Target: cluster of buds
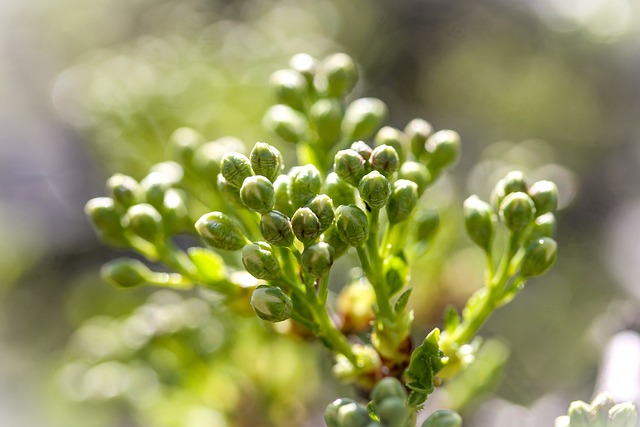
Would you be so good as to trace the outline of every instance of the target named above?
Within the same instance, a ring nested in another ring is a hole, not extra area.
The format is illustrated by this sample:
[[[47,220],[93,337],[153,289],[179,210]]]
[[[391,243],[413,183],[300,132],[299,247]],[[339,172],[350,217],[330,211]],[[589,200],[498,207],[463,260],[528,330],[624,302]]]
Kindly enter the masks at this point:
[[[629,402],[616,404],[611,396],[607,393],[599,393],[590,404],[582,401],[575,401],[571,403],[568,411],[568,415],[559,417],[555,421],[555,427],[637,427],[638,415],[635,405]]]

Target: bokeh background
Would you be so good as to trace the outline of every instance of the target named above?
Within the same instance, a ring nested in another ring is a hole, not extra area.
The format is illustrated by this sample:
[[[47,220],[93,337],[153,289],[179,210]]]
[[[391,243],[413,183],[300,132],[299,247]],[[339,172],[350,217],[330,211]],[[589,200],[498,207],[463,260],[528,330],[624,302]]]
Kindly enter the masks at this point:
[[[118,170],[140,179],[152,163],[166,159],[168,135],[178,126],[193,126],[211,139],[234,134],[249,144],[259,140],[278,142],[261,127],[262,116],[273,100],[267,86],[269,76],[298,51],[320,56],[341,50],[356,57],[363,78],[355,92],[383,99],[391,107],[388,124],[401,127],[413,117],[424,117],[438,129],[454,129],[462,135],[464,153],[452,173],[427,195],[428,203],[443,210],[447,227],[436,250],[415,267],[424,283],[414,282],[417,337],[438,322],[445,302],[459,305],[481,282],[481,256],[461,234],[460,202],[472,192],[487,197],[493,184],[511,168],[523,169],[532,179],[554,179],[562,194],[558,229],[559,259],[552,272],[530,283],[520,297],[492,317],[481,335],[494,338],[476,375],[459,381],[433,398],[434,405],[458,408],[465,416],[465,426],[550,426],[573,399],[589,400],[596,391],[607,389],[618,399],[640,401],[640,175],[640,4],[632,0],[386,0],[228,0],[24,0],[0,2],[0,425],[10,427],[319,426],[324,405],[337,396],[353,392],[330,379],[328,357],[319,346],[278,338],[253,318],[231,318],[205,296],[148,290],[125,292],[110,288],[98,278],[100,264],[118,255],[95,239],[82,210],[87,199],[102,195],[104,179]],[[473,383],[485,375],[490,388]]]

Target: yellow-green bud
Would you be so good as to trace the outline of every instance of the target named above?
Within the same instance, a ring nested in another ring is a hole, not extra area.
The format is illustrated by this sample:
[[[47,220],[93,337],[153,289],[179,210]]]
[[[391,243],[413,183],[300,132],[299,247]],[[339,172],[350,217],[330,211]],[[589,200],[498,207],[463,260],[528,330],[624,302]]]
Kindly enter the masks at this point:
[[[400,163],[398,154],[394,148],[388,145],[380,145],[374,149],[369,160],[372,167],[389,179],[398,169]]]
[[[163,219],[163,222],[167,230],[172,231],[179,230],[187,223],[188,215],[188,209],[186,205],[184,193],[183,191],[171,188],[166,191],[160,211]]]
[[[171,186],[170,180],[164,175],[158,172],[152,172],[141,180],[140,184],[144,192],[146,202],[150,204],[160,211],[163,204],[165,193]]]
[[[343,255],[349,248],[350,246],[340,238],[340,235],[337,229],[335,224],[323,233],[322,237],[322,241],[329,244],[333,248],[334,252],[334,259],[336,259]]]
[[[637,410],[634,404],[629,402],[618,404],[609,410],[609,427],[633,427],[637,426],[638,419],[638,415]]]
[[[526,193],[520,192],[514,192],[506,195],[501,204],[499,212],[501,221],[505,224],[508,229],[513,232],[520,232],[532,222],[535,217],[535,206],[532,200]]]
[[[387,115],[388,110],[386,104],[382,101],[376,98],[362,98],[354,101],[348,106],[345,112],[342,124],[342,134],[349,140],[362,140],[369,139],[380,127]]]
[[[528,193],[528,186],[526,177],[522,171],[511,171],[495,185],[491,195],[491,204],[498,210],[504,198],[509,194],[516,192]]]
[[[163,237],[163,224],[161,214],[151,205],[144,203],[140,203],[129,208],[126,214],[128,221],[128,229],[138,236],[152,243],[157,243],[161,241]]]
[[[417,204],[418,198],[418,185],[411,181],[403,179],[395,181],[392,188],[392,192],[387,203],[387,215],[390,223],[393,224],[401,222],[409,218]]]
[[[369,416],[365,407],[356,403],[348,403],[343,405],[338,409],[336,418],[337,424],[341,427],[367,427],[372,420]]]
[[[337,99],[329,98],[324,98],[317,101],[310,107],[309,114],[309,118],[315,126],[316,131],[321,140],[328,145],[333,145],[337,140],[340,135],[342,119],[344,114],[342,105]]]
[[[417,224],[416,230],[417,238],[421,241],[430,241],[439,229],[440,222],[440,218],[439,214],[437,210],[429,210],[421,213],[419,217],[416,222]]]
[[[281,175],[274,181],[275,203],[275,209],[281,212],[290,217],[293,213],[294,209],[291,200],[290,194],[290,190],[291,178],[287,175]]]
[[[243,207],[245,206],[241,198],[240,193],[240,189],[228,183],[228,182],[220,173],[217,177],[217,186],[219,191],[223,197],[224,200],[228,202],[237,207]]]
[[[317,239],[320,235],[320,222],[317,216],[307,207],[302,207],[295,212],[291,220],[292,229],[296,237],[303,243],[307,245]]]
[[[121,223],[121,218],[115,207],[114,200],[108,197],[99,197],[88,201],[85,206],[85,213],[90,219],[96,230],[102,233],[106,236],[112,235],[116,236],[121,234],[123,229]]]
[[[358,70],[352,58],[344,53],[336,53],[325,58],[320,64],[317,70],[314,83],[316,88],[319,93],[327,97],[340,98],[344,97],[350,93],[356,85],[358,78]]]
[[[254,175],[249,159],[242,154],[235,152],[224,154],[220,164],[221,174],[229,184],[235,187],[240,188],[247,177]]]
[[[397,379],[393,377],[386,377],[377,383],[373,390],[372,389],[371,397],[375,405],[377,406],[389,398],[399,398],[403,400],[407,397],[407,391],[401,382]]]
[[[596,415],[589,404],[581,401],[573,401],[570,406],[568,413],[571,427],[589,427],[594,426],[597,420]]]
[[[260,230],[262,235],[267,242],[273,245],[287,247],[292,245],[294,236],[291,224],[289,218],[283,213],[273,210],[262,215],[260,225]]]
[[[117,287],[124,288],[130,288],[145,285],[150,281],[150,277],[152,273],[146,265],[139,261],[134,259],[121,258],[109,262],[102,267],[100,273],[103,280]]]
[[[405,152],[407,144],[407,139],[405,134],[398,129],[388,126],[384,126],[376,134],[374,140],[374,145],[376,146],[387,145],[393,147],[399,157],[401,164],[405,159]]]
[[[538,239],[544,237],[552,237],[555,235],[556,225],[556,219],[553,213],[549,212],[544,214],[537,217],[534,222],[531,226],[528,236],[527,236],[529,240]]]
[[[456,412],[449,410],[438,410],[430,415],[428,419],[422,424],[422,427],[462,427],[462,418]]]
[[[273,184],[265,177],[261,175],[254,175],[246,178],[240,190],[240,195],[243,202],[248,208],[262,214],[272,210],[275,204],[275,194]]]
[[[377,404],[376,405],[376,413],[385,427],[406,427],[409,419],[409,412],[404,398],[398,397],[390,397]]]
[[[522,260],[521,269],[521,275],[524,277],[528,277],[540,275],[547,271],[555,262],[557,255],[557,243],[551,238],[546,237],[533,241],[527,248],[525,254]]]
[[[319,277],[328,274],[333,263],[333,248],[328,244],[324,242],[320,242],[305,248],[301,256],[301,265],[305,272],[313,276]]]
[[[556,184],[550,181],[543,180],[534,183],[529,189],[528,193],[535,205],[536,209],[536,215],[539,216],[549,212],[555,211],[557,207],[558,197],[558,190]]]
[[[260,285],[253,291],[250,302],[257,315],[263,320],[271,322],[280,322],[290,318],[293,312],[293,305],[290,299],[279,287],[275,286]]]
[[[334,158],[334,170],[340,179],[354,186],[357,186],[362,178],[367,172],[365,159],[355,151],[350,149],[342,150],[337,153]]]
[[[324,414],[324,420],[327,427],[342,427],[337,420],[337,413],[339,408],[345,404],[356,403],[356,402],[350,399],[343,398],[339,398],[334,401],[330,404],[327,407]]]
[[[490,205],[480,199],[475,194],[466,199],[463,205],[463,209],[465,228],[472,241],[486,251],[490,250],[495,235],[497,219]]]
[[[460,148],[460,137],[457,132],[450,130],[442,130],[435,133],[428,138],[425,144],[425,148],[428,153],[428,163],[429,169],[433,172],[437,172],[452,164],[457,158]]]
[[[117,207],[127,209],[132,206],[143,201],[144,195],[144,191],[138,182],[133,178],[129,176],[121,174],[115,174],[107,180],[106,186],[107,188],[107,193],[115,202]]]
[[[315,75],[317,71],[319,64],[318,60],[310,55],[305,53],[300,53],[295,55],[290,59],[289,63],[289,67],[304,76],[308,83],[312,83]]]
[[[215,248],[225,250],[239,250],[249,243],[238,223],[226,215],[220,212],[210,212],[200,217],[196,222],[195,226],[196,230],[203,240],[209,245]]]
[[[261,242],[256,242],[243,247],[242,252],[242,261],[245,268],[251,275],[258,279],[265,280],[272,280],[276,278],[280,275],[280,266],[277,258],[267,243]]]
[[[361,198],[367,203],[367,205],[373,209],[381,209],[386,203],[391,193],[391,185],[388,179],[384,175],[377,171],[372,171],[363,177],[360,182],[358,187]]]
[[[350,149],[356,152],[362,156],[365,161],[369,160],[373,150],[368,144],[363,141],[357,141],[351,144]]]
[[[324,184],[324,193],[328,195],[332,200],[335,206],[354,204],[356,203],[356,193],[354,187],[341,179],[339,177],[334,171],[328,174]]]
[[[431,181],[431,174],[425,165],[421,163],[411,161],[407,161],[402,164],[399,171],[398,178],[405,179],[415,182],[418,187],[418,192],[419,196],[422,195]]]
[[[177,158],[185,165],[190,165],[195,153],[196,149],[205,142],[205,138],[201,133],[190,127],[180,127],[173,132],[169,138],[169,142]]]
[[[250,161],[253,172],[257,175],[261,175],[273,182],[282,172],[284,165],[282,155],[278,149],[264,142],[257,142],[251,152],[250,157]]]
[[[234,137],[223,137],[213,141],[207,142],[201,145],[195,152],[193,160],[193,168],[199,175],[208,180],[213,181],[221,171],[221,161],[225,154],[232,152],[239,152],[245,149],[242,141]]]
[[[312,165],[305,165],[292,168],[289,173],[291,180],[289,193],[293,204],[295,208],[307,205],[314,197],[320,193],[322,186],[322,176],[316,167]]]
[[[264,127],[287,142],[296,143],[303,141],[307,138],[307,134],[309,130],[309,124],[305,116],[301,113],[286,105],[278,104],[269,108],[265,114],[263,121]]]
[[[367,215],[355,205],[340,205],[336,211],[336,228],[341,239],[345,242],[354,247],[361,246],[366,240],[368,236],[368,222]]]
[[[330,197],[325,194],[319,194],[310,202],[308,206],[311,211],[315,214],[318,219],[320,223],[320,228],[319,232],[322,233],[328,229],[333,223],[335,216],[334,208],[333,203]]]
[[[270,85],[277,99],[278,103],[287,105],[297,110],[303,110],[308,96],[308,85],[307,81],[303,75],[296,71],[288,69],[275,71],[271,76],[270,81]]]
[[[420,159],[425,152],[425,143],[429,137],[433,132],[433,128],[430,123],[422,119],[417,118],[410,121],[405,127],[404,132],[409,142],[411,152],[416,159]]]

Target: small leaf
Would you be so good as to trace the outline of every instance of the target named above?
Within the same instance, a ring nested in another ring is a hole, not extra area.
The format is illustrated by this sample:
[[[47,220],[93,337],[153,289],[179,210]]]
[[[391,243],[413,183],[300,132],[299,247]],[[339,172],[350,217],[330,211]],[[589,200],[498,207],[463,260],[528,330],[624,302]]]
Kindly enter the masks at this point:
[[[440,330],[437,328],[430,332],[421,345],[415,349],[411,357],[410,363],[405,373],[407,385],[412,391],[409,397],[409,404],[412,406],[419,406],[425,401],[427,396],[434,390],[434,379],[436,375],[444,366],[445,362],[443,353],[439,347],[439,340]]]
[[[397,300],[394,309],[395,311],[398,315],[404,311],[408,303],[410,296],[412,292],[412,288],[409,288],[401,294],[399,298]]]

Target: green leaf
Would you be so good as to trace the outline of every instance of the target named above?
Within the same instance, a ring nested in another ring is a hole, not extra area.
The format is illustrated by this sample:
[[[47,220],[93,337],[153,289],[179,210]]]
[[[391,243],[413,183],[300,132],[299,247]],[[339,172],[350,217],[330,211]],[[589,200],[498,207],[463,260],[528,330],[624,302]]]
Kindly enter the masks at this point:
[[[410,270],[404,258],[404,254],[401,253],[397,256],[393,256],[387,259],[384,264],[385,276],[389,295],[393,295],[401,290],[407,283],[409,279]]]
[[[395,304],[394,311],[395,309],[396,314],[400,315],[405,309],[408,303],[410,296],[412,292],[412,288],[409,288],[400,295]]]
[[[415,349],[411,357],[410,363],[405,373],[407,385],[411,390],[409,401],[409,406],[418,406],[422,404],[430,393],[434,391],[434,379],[437,373],[443,368],[445,364],[443,352],[439,349],[439,340],[440,330],[435,327],[428,335],[420,346]]]

